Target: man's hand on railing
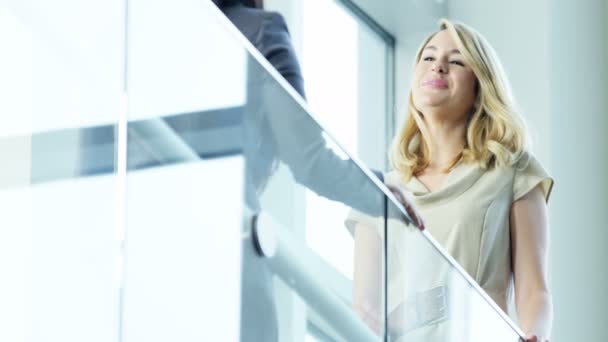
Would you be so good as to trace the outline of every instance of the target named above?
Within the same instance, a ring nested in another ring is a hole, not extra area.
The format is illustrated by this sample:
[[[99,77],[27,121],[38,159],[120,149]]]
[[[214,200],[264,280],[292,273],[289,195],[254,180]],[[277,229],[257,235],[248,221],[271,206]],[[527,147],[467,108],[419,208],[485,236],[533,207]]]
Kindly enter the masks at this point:
[[[398,187],[393,185],[385,184],[397,199],[404,207],[411,219],[413,224],[422,231],[425,227],[422,219],[415,209],[413,203],[408,194]]]

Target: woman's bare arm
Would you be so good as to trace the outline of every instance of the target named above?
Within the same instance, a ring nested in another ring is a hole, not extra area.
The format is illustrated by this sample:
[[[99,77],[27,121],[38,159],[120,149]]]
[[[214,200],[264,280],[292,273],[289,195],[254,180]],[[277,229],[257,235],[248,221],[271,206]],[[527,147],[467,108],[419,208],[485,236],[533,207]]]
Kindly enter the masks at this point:
[[[548,234],[546,202],[541,187],[537,187],[523,197],[512,204],[510,216],[512,255],[515,289],[515,301],[520,325],[526,334],[538,336],[540,341],[548,340],[551,332],[553,315],[552,298],[548,286]]]

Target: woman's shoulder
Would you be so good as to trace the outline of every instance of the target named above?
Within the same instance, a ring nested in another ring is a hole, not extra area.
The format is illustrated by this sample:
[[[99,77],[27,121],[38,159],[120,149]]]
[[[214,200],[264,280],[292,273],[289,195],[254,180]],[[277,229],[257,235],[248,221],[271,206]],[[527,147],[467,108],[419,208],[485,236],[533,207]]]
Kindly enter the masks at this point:
[[[535,170],[539,169],[544,170],[540,162],[533,153],[528,151],[523,151],[520,155],[515,157],[511,162],[505,165],[501,166],[495,166],[490,168],[485,171],[487,172],[499,174],[504,177],[506,172],[511,175],[523,172],[531,169]]]
[[[515,162],[513,165],[515,171],[520,171],[525,170],[528,168],[539,168],[544,170],[541,162],[533,153],[528,151],[524,151],[521,155]]]
[[[530,152],[524,152],[520,158],[513,164],[514,172],[513,183],[514,200],[517,200],[522,197],[534,188],[540,185],[546,200],[548,200],[550,194],[553,186],[554,180],[545,169],[537,158]]]

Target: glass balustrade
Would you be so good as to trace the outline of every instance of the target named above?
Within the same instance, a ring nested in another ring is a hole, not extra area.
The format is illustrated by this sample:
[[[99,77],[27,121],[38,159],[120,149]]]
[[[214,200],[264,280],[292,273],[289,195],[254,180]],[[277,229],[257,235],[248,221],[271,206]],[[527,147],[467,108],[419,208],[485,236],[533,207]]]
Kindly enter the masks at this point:
[[[11,92],[10,101],[4,101],[0,147],[9,162],[0,172],[0,200],[9,211],[2,217],[1,262],[7,275],[0,296],[5,296],[0,317],[10,317],[11,328],[0,332],[0,340],[65,341],[198,341],[202,340],[285,341],[486,341],[518,341],[519,330],[428,233],[416,229],[395,197],[383,184],[380,175],[352,158],[318,122],[306,103],[210,1],[187,0],[169,3],[132,0],[107,3],[94,8],[67,2],[50,6],[38,1],[11,2],[0,9],[1,25],[11,31],[12,71],[0,83]],[[324,233],[322,238],[307,236],[309,226]]]

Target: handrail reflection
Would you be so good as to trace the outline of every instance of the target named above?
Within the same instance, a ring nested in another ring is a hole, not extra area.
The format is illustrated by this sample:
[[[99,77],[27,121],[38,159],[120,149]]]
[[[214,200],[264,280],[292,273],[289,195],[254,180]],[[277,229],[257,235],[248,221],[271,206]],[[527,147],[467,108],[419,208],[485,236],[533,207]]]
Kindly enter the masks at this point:
[[[255,244],[260,256],[264,258],[270,269],[305,300],[307,304],[328,321],[332,323],[332,327],[347,341],[378,341],[381,337],[377,335],[362,322],[351,308],[346,305],[340,298],[329,290],[327,286],[311,267],[306,262],[312,253],[300,243],[290,238],[289,234],[281,234],[281,231],[287,231],[268,214],[263,212],[254,217],[252,224]]]

